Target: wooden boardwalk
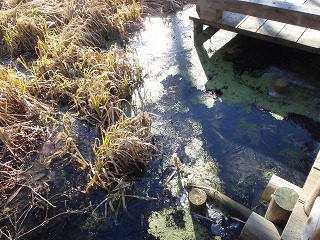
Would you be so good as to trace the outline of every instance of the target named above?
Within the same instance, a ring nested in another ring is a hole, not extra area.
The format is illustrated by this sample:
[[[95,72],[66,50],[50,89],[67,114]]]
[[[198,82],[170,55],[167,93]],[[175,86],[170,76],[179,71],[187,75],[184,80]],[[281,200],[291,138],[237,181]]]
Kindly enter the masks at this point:
[[[191,3],[196,4],[197,16],[191,16],[190,18],[194,23],[194,39],[196,44],[201,45],[220,29],[224,29],[248,36],[300,49],[314,53],[320,54],[320,0],[187,0]],[[249,217],[240,235],[240,239],[251,240],[251,239],[276,240],[280,239],[287,240],[296,240],[301,239],[306,240],[313,236],[317,237],[313,239],[320,239],[320,196],[320,172],[320,152],[319,152],[311,169],[303,187],[301,188],[290,183],[285,180],[275,176],[271,178],[262,196],[264,200],[269,201],[269,213],[275,212],[274,216],[286,216],[285,221],[280,222],[267,212],[265,218],[253,212]],[[287,194],[293,192],[297,193],[293,201],[291,196],[287,202],[291,203],[289,212],[286,204],[283,209],[279,204],[275,209],[275,199],[279,199]],[[283,196],[279,193],[278,189],[283,191]],[[281,224],[279,229],[275,224]],[[289,213],[282,215],[285,211]],[[272,197],[271,194],[277,194]],[[206,30],[203,26],[207,26]],[[283,232],[281,227],[284,227]]]
[[[292,211],[289,215],[284,225],[284,230],[281,226],[279,227],[268,218],[268,211],[267,212],[264,218],[256,213],[252,212],[240,234],[239,239],[244,240],[293,240],[309,240],[311,236],[318,234],[316,238],[311,238],[316,240],[320,239],[320,197],[316,198],[315,204],[313,197],[320,196],[320,152],[319,152],[311,169],[303,187],[299,187],[275,175],[273,175],[262,195],[263,200],[270,202],[268,210],[274,209],[274,216],[282,218],[282,211],[279,209],[272,208],[272,200],[277,189],[291,189],[299,195],[297,199],[292,207]],[[309,202],[312,209],[308,216],[306,212],[308,212],[308,207]]]
[[[308,221],[308,217],[305,212],[303,207],[307,197],[312,191],[314,187],[320,179],[320,152],[319,152],[312,167],[300,194],[297,202],[295,206],[284,230],[281,236],[281,239],[286,240],[300,240],[302,236],[304,230]]]
[[[195,38],[198,33],[200,36],[199,44],[201,44],[211,37],[218,29],[223,29],[235,32],[244,35],[296,48],[315,53],[320,54],[320,0],[293,0],[279,1],[280,7],[271,5],[278,1],[270,1],[262,0],[257,4],[252,2],[258,2],[255,0],[225,0],[224,2],[217,0],[189,0],[189,2],[197,5],[197,10],[198,16],[193,16],[189,17],[195,22]],[[207,30],[203,31],[202,25],[210,26]],[[238,6],[244,4],[243,9]],[[265,5],[259,5],[260,3]],[[276,14],[278,10],[279,14]]]

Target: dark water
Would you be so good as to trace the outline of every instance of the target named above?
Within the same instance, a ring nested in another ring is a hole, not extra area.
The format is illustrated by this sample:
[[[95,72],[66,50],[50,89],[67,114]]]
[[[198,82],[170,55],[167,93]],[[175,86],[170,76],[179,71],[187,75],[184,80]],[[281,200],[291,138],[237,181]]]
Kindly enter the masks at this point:
[[[202,178],[222,190],[227,195],[263,215],[266,207],[261,201],[261,194],[273,173],[297,185],[302,186],[319,149],[319,122],[300,114],[291,113],[279,121],[271,115],[268,110],[254,104],[230,103],[224,97],[229,89],[216,89],[207,91],[206,82],[219,77],[219,69],[209,68],[218,60],[230,65],[236,80],[247,74],[258,78],[264,73],[277,72],[291,77],[293,84],[306,84],[299,87],[318,86],[316,74],[320,68],[310,68],[310,58],[319,62],[319,57],[306,53],[239,36],[232,39],[233,35],[226,33],[216,36],[202,49],[195,50],[192,40],[192,26],[188,18],[189,13],[186,11],[169,17],[164,20],[152,19],[146,21],[146,28],[132,43],[138,54],[140,62],[145,72],[145,83],[139,90],[137,97],[145,101],[145,110],[152,113],[156,144],[159,150],[159,156],[153,160],[143,179],[134,184],[134,194],[158,198],[158,200],[145,200],[129,199],[127,203],[127,211],[121,214],[116,225],[111,224],[103,226],[101,231],[93,231],[96,239],[156,239],[148,231],[150,214],[174,206],[185,206],[185,193],[176,196],[163,184],[174,168],[170,160],[172,153],[177,153],[183,163],[191,169],[197,160],[207,163],[211,161],[215,164],[215,173],[210,172],[204,164]],[[214,211],[206,214],[206,219],[196,219],[211,233],[206,237],[199,237],[199,239],[211,239],[215,236],[220,236],[224,239],[236,239],[242,225],[225,215],[214,215],[219,211],[212,206]],[[177,226],[183,229],[183,218],[179,219],[182,212],[176,211]],[[319,107],[318,96],[315,95],[313,103],[317,111]],[[211,56],[201,54],[205,51]],[[136,105],[140,106],[138,99]]]

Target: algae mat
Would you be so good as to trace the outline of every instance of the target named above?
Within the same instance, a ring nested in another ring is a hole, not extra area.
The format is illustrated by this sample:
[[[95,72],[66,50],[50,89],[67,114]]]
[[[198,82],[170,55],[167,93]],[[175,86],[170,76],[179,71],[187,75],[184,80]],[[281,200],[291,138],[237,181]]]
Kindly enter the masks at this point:
[[[208,80],[206,84],[206,89],[215,93],[224,102],[230,104],[240,104],[247,107],[253,105],[260,109],[270,112],[275,117],[279,119],[285,118],[292,114],[302,115],[311,118],[318,122],[320,118],[320,97],[318,93],[319,87],[319,78],[320,70],[316,63],[319,62],[320,56],[311,54],[277,45],[240,36],[236,36],[233,40],[211,55],[207,48],[198,48],[198,54]],[[277,92],[276,83],[278,79],[284,79],[286,84],[282,91]],[[307,62],[303,59],[314,59]]]

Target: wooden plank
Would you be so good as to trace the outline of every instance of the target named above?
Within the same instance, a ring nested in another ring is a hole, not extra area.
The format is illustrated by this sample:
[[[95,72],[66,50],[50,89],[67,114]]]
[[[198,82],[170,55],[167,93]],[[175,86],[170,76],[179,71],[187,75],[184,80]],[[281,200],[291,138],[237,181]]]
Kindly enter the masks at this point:
[[[266,19],[259,18],[255,17],[249,16],[242,22],[236,27],[238,28],[247,31],[253,32],[257,32],[260,27],[262,26]]]
[[[221,19],[222,15],[222,11],[220,10],[215,9],[213,6],[206,6],[206,7],[199,5],[197,5],[197,12],[200,18],[203,19],[210,21],[216,21],[220,19]]]
[[[273,37],[277,36],[280,32],[285,26],[287,24],[269,20],[268,20],[258,29],[257,33],[267,35]]]
[[[306,214],[304,212],[303,205],[304,204],[299,201],[298,201],[295,206],[290,217],[286,226],[281,236],[281,240],[300,240],[303,226],[307,223],[308,218]]]
[[[320,47],[320,31],[317,31],[313,29],[307,29],[298,41],[298,43],[300,43],[304,45],[313,47],[318,48]],[[317,3],[314,1],[306,0],[303,5],[303,7],[318,8],[318,10],[320,6],[318,1]],[[318,23],[319,25],[319,22]]]
[[[286,24],[282,30],[276,36],[277,38],[282,39],[289,40],[287,41],[297,42],[304,32],[305,32],[306,28],[301,27],[292,25],[290,24]]]
[[[286,24],[287,23],[283,23],[271,20],[266,20],[264,24],[261,26],[257,32],[261,34],[268,35],[272,37],[275,37],[283,28]],[[282,1],[285,2],[286,2],[286,0]]]
[[[281,187],[287,187],[292,189],[298,193],[300,195],[302,190],[303,189],[293,184],[288,181],[281,178],[273,174],[267,185],[263,193],[262,194],[262,199],[267,201],[270,202],[271,200],[271,196],[275,191],[277,189]]]
[[[296,41],[292,41],[292,39],[290,39],[291,34],[288,34],[288,38],[287,39],[285,34],[283,38],[273,37],[267,36],[269,35],[260,34],[256,32],[252,32],[244,30],[240,28],[234,27],[233,23],[231,27],[227,24],[222,24],[223,19],[217,22],[208,21],[201,19],[193,17],[190,17],[191,20],[203,23],[203,24],[217,28],[235,32],[243,35],[256,38],[283,45],[296,48],[314,53],[320,54],[320,49],[314,48],[309,46],[305,46],[296,42],[298,38],[299,37],[295,36]],[[236,15],[238,14],[236,13],[232,13]],[[298,31],[298,36],[300,37]],[[283,30],[280,32],[283,33]],[[244,21],[246,18],[242,20]]]
[[[277,37],[282,39],[286,39],[290,41],[297,42],[304,32],[305,32],[306,28],[304,27],[297,26],[290,24],[286,24],[282,30],[277,35]],[[294,3],[298,5],[302,5],[304,4],[306,0],[286,0],[287,3]]]
[[[306,29],[306,30],[302,35],[297,42],[304,45],[316,48],[319,48],[320,46],[320,31],[315,30],[311,29]]]
[[[320,150],[319,153],[318,153],[314,163],[313,166],[313,168],[320,170]]]
[[[303,5],[303,8],[301,5],[289,2],[274,1],[268,0],[188,0],[188,2],[200,5],[206,7],[212,6],[216,9],[224,10],[248,15],[281,22],[299,26],[304,27],[320,30],[320,11],[316,8],[310,8]]]
[[[231,27],[235,27],[241,23],[244,19],[248,17],[247,15],[239,14],[228,12],[230,14],[222,18],[219,22],[220,24],[227,25]]]
[[[320,172],[318,168],[318,165],[320,161],[320,151],[317,156],[314,164],[310,171],[302,190],[301,195],[300,193],[299,199],[295,206],[281,237],[281,239],[286,240],[297,240],[301,238],[304,226],[307,224],[308,218],[307,214],[305,212],[304,207],[304,203],[308,195],[312,190],[320,178]]]
[[[308,8],[313,8],[315,9],[320,7],[319,3],[318,1],[310,0],[305,0],[303,4],[303,6],[310,7]]]
[[[304,184],[302,192],[299,198],[302,202],[305,202],[306,198],[311,191],[312,191],[314,186],[316,186],[316,185],[320,178],[320,171],[317,169],[312,167],[306,180],[305,184]]]
[[[316,230],[320,228],[320,197],[317,197],[314,204],[309,216],[306,226],[305,226],[303,231],[301,240],[309,240],[313,235]]]

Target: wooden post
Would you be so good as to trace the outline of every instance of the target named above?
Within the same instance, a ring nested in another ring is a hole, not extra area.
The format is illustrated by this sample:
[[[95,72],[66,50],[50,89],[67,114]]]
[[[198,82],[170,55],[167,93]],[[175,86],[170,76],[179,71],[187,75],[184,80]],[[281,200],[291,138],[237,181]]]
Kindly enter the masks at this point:
[[[189,192],[188,197],[190,208],[190,210],[197,212],[198,212],[204,209],[206,205],[207,195],[205,191],[201,189],[197,188],[194,188]]]
[[[204,30],[204,26],[203,22],[199,19],[194,18],[190,18],[193,20],[194,31],[194,41],[197,46],[200,46],[214,35],[219,29],[209,26]]]
[[[198,34],[200,34],[203,30],[203,23],[202,23],[198,21],[193,21],[194,39],[195,38],[196,38]]]
[[[215,22],[221,19],[222,17],[222,11],[214,8],[215,7],[209,6],[205,6],[197,5],[196,8],[196,10],[200,19],[205,20],[212,22]]]
[[[214,28],[210,26],[208,27],[196,36],[195,37],[195,44],[198,46],[200,46],[214,35],[219,29]]]
[[[249,209],[237,202],[227,196],[215,189],[203,184],[204,183],[193,183],[191,182],[187,184],[187,187],[201,188],[202,189],[206,192],[207,196],[211,198],[214,202],[226,211],[232,216],[237,218],[245,222],[248,219],[252,212],[253,211]]]
[[[320,239],[320,197],[317,197],[313,205],[313,207],[311,211],[306,225],[303,231],[302,235],[301,240],[317,239],[318,240]]]
[[[240,234],[239,239],[242,240],[279,240],[282,230],[275,225],[273,223],[254,212],[252,212],[252,213],[247,221]]]
[[[302,191],[302,188],[299,187],[279,177],[273,174],[267,185],[263,193],[262,194],[262,199],[267,201],[270,202],[272,194],[274,194],[275,190],[281,187],[286,187],[290,188],[294,190],[300,195]]]
[[[286,187],[277,188],[273,195],[266,213],[265,218],[281,227],[285,227],[286,224],[296,203],[298,199],[299,195],[297,192],[290,188]]]
[[[307,240],[319,240],[320,238],[320,228],[318,228],[310,238],[310,239]]]
[[[316,197],[319,196],[320,192],[320,182],[319,180],[308,195],[304,204],[304,209],[306,214],[309,216],[311,210],[315,201]]]

